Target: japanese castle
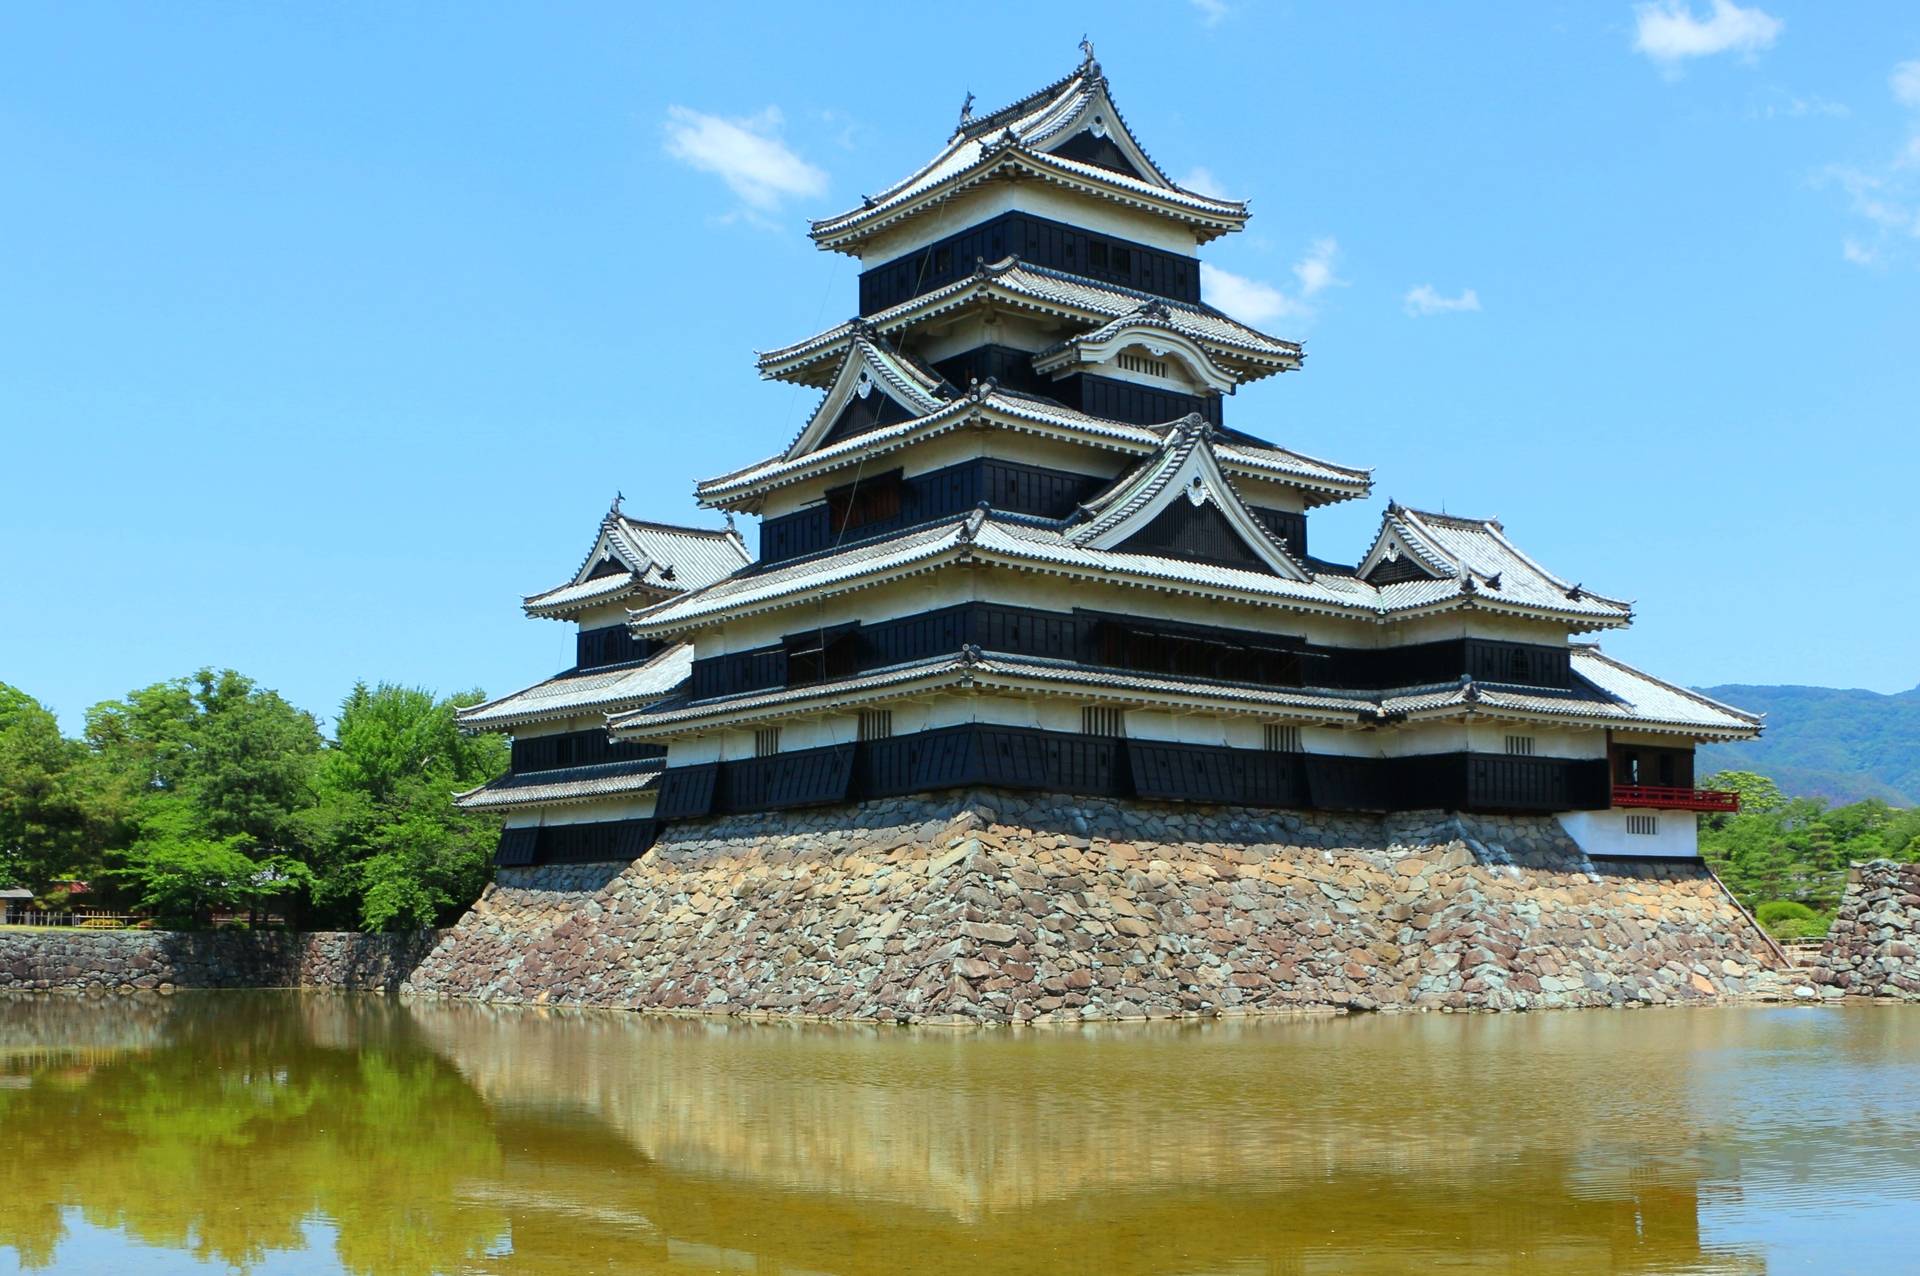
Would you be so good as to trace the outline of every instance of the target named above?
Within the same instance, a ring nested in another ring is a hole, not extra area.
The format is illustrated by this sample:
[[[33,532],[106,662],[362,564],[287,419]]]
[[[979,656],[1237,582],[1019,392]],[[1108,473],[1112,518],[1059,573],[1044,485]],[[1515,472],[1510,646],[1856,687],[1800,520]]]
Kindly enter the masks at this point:
[[[1590,855],[1694,856],[1694,811],[1730,809],[1734,798],[1694,787],[1694,745],[1756,736],[1759,718],[1628,668],[1582,637],[1631,623],[1631,604],[1562,579],[1518,549],[1498,522],[1387,506],[1372,545],[1354,567],[1313,556],[1310,512],[1371,494],[1370,472],[1310,457],[1235,428],[1226,407],[1248,384],[1302,367],[1300,345],[1255,330],[1205,304],[1198,251],[1248,222],[1248,205],[1180,188],[1157,167],[1119,114],[1092,51],[1070,76],[1003,110],[962,120],[934,161],[895,186],[811,227],[817,245],[861,260],[857,318],[759,356],[760,375],[824,392],[805,428],[779,453],[696,485],[699,504],[728,514],[727,532],[629,519],[616,505],[571,581],[525,600],[526,614],[577,625],[577,667],[461,716],[466,729],[512,732],[512,772],[459,801],[505,813],[502,866],[634,859],[672,822],[984,786],[1144,800],[1299,809],[1553,813]],[[757,561],[731,529],[734,515],[761,520]]]

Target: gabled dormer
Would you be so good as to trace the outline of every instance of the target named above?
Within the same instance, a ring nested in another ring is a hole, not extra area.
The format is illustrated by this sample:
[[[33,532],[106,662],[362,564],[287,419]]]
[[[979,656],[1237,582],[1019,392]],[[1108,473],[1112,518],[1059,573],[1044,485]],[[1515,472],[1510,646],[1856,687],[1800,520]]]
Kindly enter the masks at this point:
[[[895,352],[888,344],[862,329],[856,329],[840,368],[819,407],[784,456],[789,461],[857,435],[928,415],[944,405],[941,379]]]
[[[1627,625],[1632,619],[1631,602],[1602,595],[1555,575],[1511,543],[1498,520],[1465,518],[1410,509],[1390,503],[1374,544],[1355,574],[1376,587],[1436,581],[1430,596],[1410,605],[1429,607],[1469,605],[1489,610],[1575,620],[1581,630]]]
[[[1198,341],[1178,329],[1166,304],[1151,300],[1129,314],[1093,330],[1071,338],[1033,357],[1035,371],[1056,380],[1078,374],[1092,374],[1190,395],[1231,394],[1241,378],[1213,358]]]
[[[745,566],[749,560],[742,540],[734,529],[710,530],[654,523],[630,518],[622,512],[618,496],[602,521],[592,549],[566,584],[523,598],[523,608],[528,616],[590,623],[590,616],[617,603],[650,603],[710,585]]]
[[[1161,451],[1085,506],[1089,521],[1067,533],[1073,543],[1092,549],[1211,563],[1265,572],[1303,583],[1312,577],[1246,505],[1222,471],[1213,449],[1214,427],[1196,414],[1171,425]]]

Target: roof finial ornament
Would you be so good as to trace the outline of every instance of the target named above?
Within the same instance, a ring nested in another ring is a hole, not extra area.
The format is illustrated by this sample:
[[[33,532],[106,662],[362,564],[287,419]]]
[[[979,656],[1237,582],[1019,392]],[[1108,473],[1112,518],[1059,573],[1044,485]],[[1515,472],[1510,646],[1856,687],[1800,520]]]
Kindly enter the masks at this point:
[[[1082,52],[1085,64],[1093,64],[1095,60],[1094,47],[1087,34],[1083,34],[1083,37],[1078,46]]]
[[[725,513],[725,518],[728,534],[738,536],[738,530],[736,526],[734,512],[728,509]]]
[[[972,105],[975,100],[975,95],[969,90],[966,95],[960,114],[960,123],[963,127],[972,121]]]
[[[617,490],[610,509],[610,514],[617,517],[622,515],[623,492]]]

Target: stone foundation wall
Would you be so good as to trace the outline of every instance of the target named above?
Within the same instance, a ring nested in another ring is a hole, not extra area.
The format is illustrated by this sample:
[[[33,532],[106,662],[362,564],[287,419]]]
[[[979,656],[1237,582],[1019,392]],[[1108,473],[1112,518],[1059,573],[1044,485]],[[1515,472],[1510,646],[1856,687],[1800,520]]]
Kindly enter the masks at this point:
[[[1888,997],[1920,1002],[1920,865],[1877,860],[1853,866],[1836,918],[1814,968],[1806,973],[1811,983],[1847,995]]]
[[[445,932],[370,934],[348,932],[286,933],[114,931],[95,932],[20,928],[0,930],[0,991],[123,991],[184,988],[310,987],[349,990],[395,990]]]
[[[1778,993],[1769,945],[1706,870],[1694,864],[1595,865],[1549,817],[1479,818],[1432,813],[1378,817],[1263,811],[983,791],[828,809],[719,818],[673,825],[645,858],[629,864],[506,870],[404,983],[402,992],[490,1000],[767,1016],[990,1022],[1388,1008],[1507,1009],[1682,1002]]]

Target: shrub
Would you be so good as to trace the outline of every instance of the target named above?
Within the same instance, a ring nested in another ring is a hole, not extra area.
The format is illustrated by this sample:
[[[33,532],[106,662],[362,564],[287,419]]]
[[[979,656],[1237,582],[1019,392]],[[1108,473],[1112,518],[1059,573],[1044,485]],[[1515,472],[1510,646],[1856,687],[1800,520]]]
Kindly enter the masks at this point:
[[[1755,911],[1756,919],[1764,926],[1774,931],[1780,923],[1792,921],[1804,921],[1816,917],[1815,912],[1804,904],[1789,900],[1772,900],[1759,905]]]

